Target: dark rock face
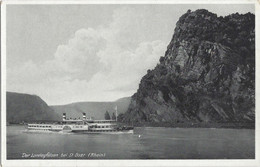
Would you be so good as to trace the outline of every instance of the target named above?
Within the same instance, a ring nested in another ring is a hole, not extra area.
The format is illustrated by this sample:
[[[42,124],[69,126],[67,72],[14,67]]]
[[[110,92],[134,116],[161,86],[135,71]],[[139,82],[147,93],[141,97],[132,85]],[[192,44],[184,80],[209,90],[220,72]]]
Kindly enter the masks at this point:
[[[250,13],[242,15],[237,13],[224,17],[219,17],[215,14],[211,13],[206,10],[198,10],[194,12],[189,11],[182,16],[177,23],[173,37],[165,52],[165,56],[160,58],[160,63],[152,70],[148,70],[147,74],[142,78],[138,91],[133,96],[128,111],[120,119],[125,122],[223,122],[255,122],[255,16]]]
[[[6,96],[7,106],[7,122],[18,123],[22,122],[23,121],[28,121],[47,120],[58,120],[62,117],[56,114],[41,98],[35,95],[23,94],[19,93],[7,92],[7,98]]]

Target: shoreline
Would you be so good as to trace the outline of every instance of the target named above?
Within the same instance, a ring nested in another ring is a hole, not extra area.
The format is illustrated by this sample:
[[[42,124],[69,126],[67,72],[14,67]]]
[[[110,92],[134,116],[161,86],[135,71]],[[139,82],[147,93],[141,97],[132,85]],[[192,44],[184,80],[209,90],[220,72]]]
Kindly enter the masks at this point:
[[[167,123],[157,123],[143,122],[141,123],[133,123],[133,126],[136,127],[162,127],[179,128],[214,128],[218,129],[222,128],[233,129],[255,129],[255,123],[237,123],[239,122],[233,123]],[[129,123],[128,125],[130,125]]]
[[[255,123],[154,123],[145,122],[141,123],[133,123],[133,126],[136,127],[152,127],[171,128],[207,128],[226,129],[250,129],[255,130]],[[14,126],[12,125],[21,126],[26,126],[27,123],[22,123],[24,124],[18,123],[8,123],[7,126]],[[121,123],[123,122],[119,122],[117,123],[122,124],[132,126],[131,124]]]

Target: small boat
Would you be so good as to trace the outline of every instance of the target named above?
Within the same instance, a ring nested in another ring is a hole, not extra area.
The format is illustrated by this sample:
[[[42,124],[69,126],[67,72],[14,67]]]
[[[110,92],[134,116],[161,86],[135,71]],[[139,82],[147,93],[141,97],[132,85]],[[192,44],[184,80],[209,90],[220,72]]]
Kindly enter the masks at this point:
[[[134,127],[128,126],[119,126],[117,122],[117,118],[116,120],[97,120],[87,119],[85,113],[83,113],[83,119],[67,119],[66,117],[66,113],[63,113],[63,120],[61,121],[49,123],[43,123],[45,122],[38,123],[34,123],[28,124],[28,128],[27,126],[28,131],[47,132],[54,132],[75,133],[92,133],[97,134],[101,133],[108,134],[132,134],[134,131]]]

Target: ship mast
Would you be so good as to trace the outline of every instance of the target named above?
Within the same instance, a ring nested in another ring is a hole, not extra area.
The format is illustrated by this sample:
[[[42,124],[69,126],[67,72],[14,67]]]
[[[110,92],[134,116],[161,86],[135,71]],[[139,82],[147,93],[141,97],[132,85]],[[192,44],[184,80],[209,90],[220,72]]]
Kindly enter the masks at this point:
[[[117,106],[115,107],[116,117],[116,123],[117,121]]]

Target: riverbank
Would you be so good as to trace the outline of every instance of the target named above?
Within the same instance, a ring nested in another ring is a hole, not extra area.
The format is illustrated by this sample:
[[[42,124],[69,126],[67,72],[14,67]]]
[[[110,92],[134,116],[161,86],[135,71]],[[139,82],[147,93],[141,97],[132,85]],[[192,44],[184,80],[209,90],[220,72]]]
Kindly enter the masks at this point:
[[[178,123],[164,122],[160,123],[152,122],[137,122],[128,125],[130,125],[136,127],[165,127],[182,128],[224,128],[241,129],[255,129],[255,123],[241,123],[237,122],[233,123]]]
[[[164,127],[183,128],[222,128],[241,129],[255,129],[255,123],[241,123],[237,122],[233,123],[180,123],[162,122],[159,123],[155,122],[135,122],[127,124],[126,123],[118,122],[119,125],[125,125],[137,127]],[[23,122],[24,123],[10,123],[6,125],[19,125],[23,126],[27,124]]]

